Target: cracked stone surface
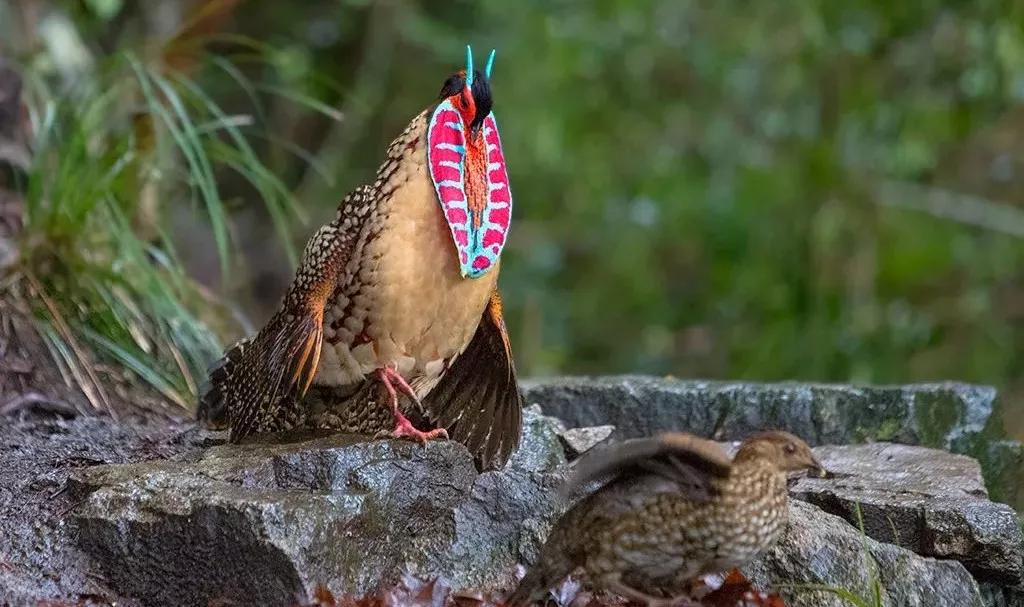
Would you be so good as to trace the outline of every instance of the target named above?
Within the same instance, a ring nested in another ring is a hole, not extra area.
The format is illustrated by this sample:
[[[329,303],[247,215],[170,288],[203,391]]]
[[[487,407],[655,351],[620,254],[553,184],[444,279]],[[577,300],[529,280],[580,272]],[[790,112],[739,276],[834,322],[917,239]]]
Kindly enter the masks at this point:
[[[957,423],[896,430],[902,437],[959,441],[983,421],[988,392],[982,388],[938,386],[926,397],[922,387],[863,389],[782,384],[769,386],[679,383],[666,389],[664,380],[607,378],[591,382],[573,379],[565,386],[530,384],[529,399],[543,404],[524,413],[524,445],[504,470],[478,474],[463,446],[443,441],[422,446],[402,441],[369,441],[366,437],[295,435],[267,437],[249,445],[226,445],[222,434],[189,425],[131,426],[107,420],[23,420],[0,430],[0,583],[2,604],[36,605],[41,599],[100,605],[208,605],[212,600],[284,606],[323,583],[335,593],[359,593],[393,583],[405,573],[445,577],[454,588],[501,590],[513,582],[518,564],[532,562],[551,525],[565,507],[556,496],[573,458],[604,438],[681,427],[726,439],[740,438],[749,424],[776,422],[795,430],[816,428],[812,441],[890,436],[889,424],[852,409],[875,402],[874,414],[907,411],[907,403],[953,401]],[[791,524],[782,542],[748,568],[759,583],[784,589],[793,605],[840,605],[829,595],[794,590],[792,584],[824,584],[864,594],[877,577],[884,605],[1021,605],[1020,529],[1011,530],[1012,511],[989,500],[975,460],[934,450],[887,444],[817,447],[818,454],[838,477],[796,481]],[[840,428],[840,420],[860,419],[859,428],[887,430],[880,434]],[[865,515],[865,535],[854,525],[857,502]],[[621,400],[625,382],[632,394],[624,405]],[[712,408],[723,397],[727,409]]]
[[[873,589],[877,586],[884,607],[930,607],[934,606],[981,607],[984,603],[978,585],[963,565],[956,561],[921,557],[908,550],[868,538],[840,518],[829,514],[809,504],[794,499],[791,503],[790,524],[780,542],[744,569],[750,578],[762,586],[782,588],[789,607],[850,607],[848,601],[828,591],[809,589],[809,584],[846,590],[872,604]]]
[[[813,445],[862,443],[871,440],[947,448],[965,434],[981,431],[991,414],[997,393],[992,387],[950,383],[869,387],[842,385],[781,383],[773,384],[673,380],[646,376],[624,376],[553,378],[523,382],[526,402],[540,404],[545,413],[560,418],[569,428],[614,424],[617,438],[631,438],[668,430],[681,430],[720,440],[739,440],[751,432],[768,428],[785,429],[802,437]]]
[[[283,604],[324,584],[335,592],[361,594],[396,583],[406,571],[427,578],[442,576],[459,589],[506,588],[514,582],[515,564],[532,562],[550,526],[563,509],[555,494],[567,470],[558,422],[532,408],[527,411],[524,447],[505,470],[478,474],[466,449],[452,442],[433,442],[423,446],[401,441],[367,441],[361,437],[342,435],[280,443],[216,446],[194,461],[94,467],[74,475],[75,491],[86,497],[75,513],[81,548],[98,563],[102,574],[117,592],[149,605],[199,604],[250,599],[266,604]],[[815,450],[836,479],[799,479],[793,486],[793,503],[790,529],[780,544],[748,568],[755,579],[771,588],[810,582],[867,592],[877,578],[886,605],[931,605],[943,595],[957,599],[956,605],[999,604],[984,600],[973,572],[997,590],[1013,584],[1020,574],[1021,537],[1019,527],[1002,526],[994,535],[986,530],[1005,521],[1005,507],[988,501],[975,460],[926,448],[876,444],[854,447],[820,447]],[[865,536],[850,523],[811,504],[819,502],[851,520],[858,499],[865,513]],[[973,512],[979,515],[954,527],[934,524],[951,518],[923,514]],[[829,605],[827,597],[790,592],[793,605]],[[891,521],[902,533],[898,543],[889,534]],[[853,567],[868,557],[874,565]],[[874,516],[876,506],[889,514]],[[829,507],[846,503],[851,509]]]
[[[572,458],[577,458],[586,452],[610,439],[615,430],[615,426],[606,425],[584,428],[560,429],[558,433],[568,456]]]
[[[906,547],[919,554],[960,561],[979,579],[1012,586],[1024,582],[1024,539],[1017,514],[1009,506],[989,501],[977,460],[933,449],[893,444],[876,443],[868,445],[818,447],[815,452],[828,470],[838,477],[833,479],[802,478],[791,488],[791,494],[858,525],[858,507],[866,534],[877,540]]]
[[[564,456],[553,426],[534,411],[526,411],[524,445],[504,470],[478,474],[465,447],[445,440],[421,445],[403,441],[367,441],[366,436],[338,435],[278,444],[223,445],[210,449],[198,462],[146,464],[93,468],[74,476],[74,487],[86,500],[74,513],[82,549],[93,558],[116,591],[148,605],[205,605],[210,602],[253,601],[257,604],[283,605],[324,585],[336,593],[360,595],[398,582],[406,572],[428,578],[444,576],[457,588],[495,587],[511,583],[517,561],[533,559],[553,519],[561,512],[556,490],[564,473]]]

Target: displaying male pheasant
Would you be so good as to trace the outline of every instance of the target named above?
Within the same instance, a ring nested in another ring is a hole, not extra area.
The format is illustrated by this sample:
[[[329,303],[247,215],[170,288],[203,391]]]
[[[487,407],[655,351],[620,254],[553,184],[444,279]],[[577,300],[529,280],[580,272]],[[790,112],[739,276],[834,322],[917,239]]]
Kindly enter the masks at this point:
[[[213,369],[200,400],[199,415],[209,420],[226,415],[232,442],[254,433],[288,429],[310,421],[309,404],[300,401],[312,384],[327,398],[327,413],[318,424],[345,431],[388,434],[422,441],[445,436],[466,444],[481,468],[501,467],[520,441],[522,404],[496,284],[511,217],[512,203],[505,160],[492,108],[490,81],[494,50],[483,73],[473,70],[471,50],[467,46],[467,67],[445,80],[437,103],[416,116],[391,145],[373,183],[357,188],[342,201],[335,220],[319,229],[307,244],[295,278],[279,310],[258,334],[231,347]]]
[[[742,565],[779,539],[788,518],[787,471],[823,470],[804,441],[786,432],[764,432],[747,438],[731,461],[717,443],[681,433],[671,433],[651,438],[631,440],[583,458],[567,489],[570,493],[600,478],[605,484],[568,511],[557,521],[536,562],[506,602],[510,607],[520,607],[540,599],[553,586],[579,566],[584,569],[593,584],[652,607],[667,607],[681,603],[688,584],[702,574],[727,571]]]

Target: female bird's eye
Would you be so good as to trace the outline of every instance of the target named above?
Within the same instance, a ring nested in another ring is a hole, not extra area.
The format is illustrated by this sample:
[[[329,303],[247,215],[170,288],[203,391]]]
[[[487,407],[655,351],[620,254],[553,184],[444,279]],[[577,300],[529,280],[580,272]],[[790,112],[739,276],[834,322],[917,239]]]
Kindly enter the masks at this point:
[[[790,454],[795,454],[797,450],[796,445],[792,443],[787,443],[784,448],[785,453]]]

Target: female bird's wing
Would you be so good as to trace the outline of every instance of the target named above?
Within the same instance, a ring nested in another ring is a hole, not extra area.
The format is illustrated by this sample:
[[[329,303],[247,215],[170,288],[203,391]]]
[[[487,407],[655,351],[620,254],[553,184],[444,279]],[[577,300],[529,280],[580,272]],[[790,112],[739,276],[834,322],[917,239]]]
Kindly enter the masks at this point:
[[[684,433],[666,433],[654,437],[628,440],[609,447],[596,450],[579,461],[565,489],[568,495],[593,481],[603,479],[607,483],[617,480],[646,475],[655,475],[668,481],[691,500],[701,502],[710,500],[716,493],[714,480],[728,478],[731,468],[731,462],[727,454],[717,443]]]
[[[467,347],[455,360],[438,384],[423,401],[428,419],[437,427],[445,428],[450,439],[463,443],[473,455],[478,467],[483,470],[501,468],[519,444],[522,430],[522,412],[523,398],[518,386],[509,340],[502,315],[502,304],[498,292],[494,290],[475,334]]]

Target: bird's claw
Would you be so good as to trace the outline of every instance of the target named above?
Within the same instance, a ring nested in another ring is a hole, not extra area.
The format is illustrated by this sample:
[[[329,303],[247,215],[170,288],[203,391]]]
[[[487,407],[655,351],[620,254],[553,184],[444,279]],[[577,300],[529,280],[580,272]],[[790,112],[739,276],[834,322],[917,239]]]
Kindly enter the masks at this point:
[[[442,439],[448,439],[447,431],[443,428],[438,428],[427,431],[421,431],[416,428],[406,419],[402,419],[396,423],[395,427],[391,433],[391,437],[396,438],[408,438],[424,444],[430,440],[441,438]]]
[[[447,439],[448,435],[444,427],[425,431],[418,430],[402,413],[399,407],[398,394],[392,382],[396,382],[405,394],[409,396],[421,410],[422,406],[415,392],[398,372],[390,366],[386,366],[378,370],[378,377],[390,396],[391,400],[392,413],[395,421],[394,429],[390,432],[378,432],[375,438],[408,438],[423,443],[433,439],[442,438]]]
[[[446,429],[442,428],[438,428],[426,431],[422,431],[414,427],[410,421],[400,414],[396,417],[394,429],[390,430],[380,430],[374,435],[374,439],[410,439],[424,444],[429,440],[449,438]]]

